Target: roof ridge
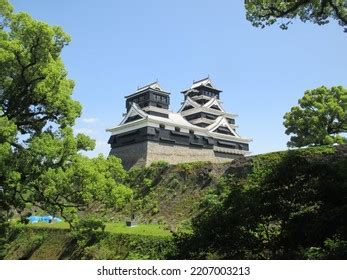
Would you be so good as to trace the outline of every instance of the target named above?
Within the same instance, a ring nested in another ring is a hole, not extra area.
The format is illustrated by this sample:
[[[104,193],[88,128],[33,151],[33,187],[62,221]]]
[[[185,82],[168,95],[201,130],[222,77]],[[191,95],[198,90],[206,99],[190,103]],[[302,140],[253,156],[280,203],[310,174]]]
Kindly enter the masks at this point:
[[[193,84],[195,84],[201,82],[205,80],[210,80],[212,82],[210,79],[209,74],[207,77],[196,81],[194,80],[193,79]]]
[[[156,84],[159,86],[160,89],[161,87],[158,80],[156,80],[156,81],[140,87],[137,87],[137,91],[141,90]]]

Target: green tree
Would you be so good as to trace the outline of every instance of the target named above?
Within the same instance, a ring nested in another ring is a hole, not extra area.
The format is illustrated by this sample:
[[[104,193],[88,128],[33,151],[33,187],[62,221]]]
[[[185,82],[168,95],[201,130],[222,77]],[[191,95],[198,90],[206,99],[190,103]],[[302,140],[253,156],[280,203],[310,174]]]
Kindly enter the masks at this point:
[[[12,209],[16,209],[18,213],[33,206],[39,207],[54,215],[60,214],[71,223],[76,219],[79,211],[88,209],[92,204],[99,203],[98,209],[122,206],[131,198],[131,190],[123,184],[126,174],[119,159],[112,157],[106,159],[101,156],[90,160],[79,152],[94,149],[95,141],[82,134],[74,136],[72,128],[76,118],[81,115],[81,105],[71,98],[74,82],[68,78],[61,56],[62,49],[70,42],[69,36],[59,27],[35,20],[25,13],[15,13],[7,0],[0,0],[0,185],[3,189],[0,208],[0,224],[5,225]]]
[[[320,25],[327,24],[331,18],[337,20],[342,27],[344,27],[345,32],[347,32],[347,2],[344,0],[294,0],[290,1],[278,0],[245,0],[246,16],[247,18],[254,26],[264,28],[265,26],[274,24],[279,20],[281,21],[280,26],[283,29],[287,29],[289,24],[292,23],[293,19],[298,18],[303,22],[310,21]]]
[[[312,145],[321,145],[337,143],[346,143],[346,138],[341,133],[347,133],[347,90],[340,86],[329,89],[324,86],[313,90],[306,91],[303,97],[299,99],[298,104],[300,105],[292,107],[290,112],[287,112],[284,116],[284,125],[286,128],[286,135],[294,134],[288,143],[288,147],[300,147]]]
[[[132,191],[123,184],[126,174],[119,159],[112,156],[106,159],[102,156],[90,159],[78,153],[79,149],[95,144],[88,138],[81,135],[73,136],[72,128],[65,128],[57,132],[46,131],[33,138],[26,149],[19,152],[16,160],[12,161],[12,167],[16,167],[10,171],[6,183],[6,194],[23,204],[17,206],[18,209],[33,205],[44,209],[53,215],[58,214],[71,223],[77,218],[79,211],[86,211],[91,207],[96,205],[99,212],[104,212],[111,208],[122,207],[130,200]]]
[[[251,159],[252,167],[245,179],[235,177],[233,181],[225,181],[220,183],[227,184],[222,189],[228,189],[226,198],[220,197],[221,202],[209,204],[192,220],[193,235],[185,234],[177,237],[178,252],[176,257],[185,259],[189,258],[200,259],[210,258],[235,259],[334,259],[347,258],[347,248],[346,244],[347,236],[346,218],[347,192],[347,177],[346,145],[328,149],[319,147],[289,151],[281,154],[269,154]]]
[[[80,116],[81,110],[81,105],[70,97],[75,83],[67,78],[67,74],[60,56],[63,48],[70,42],[70,38],[60,27],[54,26],[32,19],[28,14],[22,13],[15,14],[11,12],[11,8],[6,0],[0,0],[0,61],[1,65],[0,80],[0,106],[3,115],[16,124],[19,133],[32,135],[40,133],[49,122],[53,122],[60,127],[73,125],[76,118]]]

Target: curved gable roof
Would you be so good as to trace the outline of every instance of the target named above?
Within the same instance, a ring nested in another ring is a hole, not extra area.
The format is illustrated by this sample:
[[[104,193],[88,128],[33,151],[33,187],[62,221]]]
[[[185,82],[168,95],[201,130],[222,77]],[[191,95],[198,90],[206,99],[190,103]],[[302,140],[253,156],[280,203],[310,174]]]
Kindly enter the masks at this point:
[[[210,132],[217,133],[219,133],[215,131],[220,127],[225,127],[229,129],[232,134],[234,134],[235,137],[241,138],[239,134],[233,129],[227,120],[224,116],[219,116],[212,124],[206,127],[206,129]]]
[[[148,116],[149,115],[142,110],[140,108],[136,103],[133,103],[131,107],[126,115],[121,122],[120,125],[124,124],[127,120],[128,118],[139,115],[141,118],[147,118]]]
[[[221,105],[221,101],[219,100],[215,97],[214,97],[202,106],[203,107],[211,108],[213,106],[217,106],[222,112],[226,112],[222,106]]]
[[[178,112],[182,112],[185,107],[190,105],[191,106],[194,108],[197,108],[202,106],[196,102],[189,97],[188,96],[181,107]]]

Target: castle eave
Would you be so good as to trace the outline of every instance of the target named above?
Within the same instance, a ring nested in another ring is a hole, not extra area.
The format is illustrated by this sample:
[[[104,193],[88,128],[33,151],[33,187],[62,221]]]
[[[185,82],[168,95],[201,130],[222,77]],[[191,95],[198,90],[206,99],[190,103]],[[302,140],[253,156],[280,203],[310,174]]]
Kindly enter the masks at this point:
[[[252,139],[248,138],[244,138],[228,135],[218,133],[214,132],[209,132],[208,135],[213,138],[218,140],[219,139],[229,141],[233,141],[243,143],[249,143],[253,141]]]

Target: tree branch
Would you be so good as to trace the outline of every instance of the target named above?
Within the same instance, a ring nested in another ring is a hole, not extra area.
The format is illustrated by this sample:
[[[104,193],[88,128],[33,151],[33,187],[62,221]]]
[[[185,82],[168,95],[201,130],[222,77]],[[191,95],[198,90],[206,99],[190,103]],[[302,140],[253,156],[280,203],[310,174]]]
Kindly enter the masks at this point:
[[[268,7],[263,6],[261,7],[263,10],[267,10],[271,12],[268,14],[263,15],[263,17],[268,17],[272,16],[279,17],[284,17],[293,12],[301,6],[306,4],[310,2],[310,0],[302,0],[296,3],[292,6],[285,10],[281,10],[272,4]]]
[[[345,25],[347,25],[347,15],[346,18],[343,16],[339,9],[332,0],[329,0],[329,2],[335,12],[336,15],[339,20],[341,20],[341,22]]]

